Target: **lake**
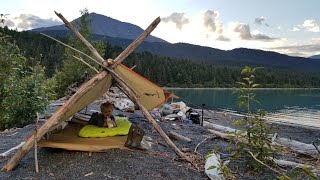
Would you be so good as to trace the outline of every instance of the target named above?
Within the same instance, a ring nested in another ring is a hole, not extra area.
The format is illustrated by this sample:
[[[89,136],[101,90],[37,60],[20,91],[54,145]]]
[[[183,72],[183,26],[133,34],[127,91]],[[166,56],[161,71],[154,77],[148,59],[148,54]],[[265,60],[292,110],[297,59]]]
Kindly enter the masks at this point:
[[[254,91],[256,98],[261,104],[255,104],[254,108],[264,110],[268,112],[267,119],[274,121],[278,121],[291,123],[295,123],[303,125],[320,127],[320,89],[260,89]],[[240,94],[234,93],[234,89],[169,89],[167,90],[182,98],[182,100],[190,106],[196,108],[201,108],[201,104],[205,104],[205,108],[222,111],[226,111],[230,113],[240,113],[244,110],[238,107],[238,95]]]

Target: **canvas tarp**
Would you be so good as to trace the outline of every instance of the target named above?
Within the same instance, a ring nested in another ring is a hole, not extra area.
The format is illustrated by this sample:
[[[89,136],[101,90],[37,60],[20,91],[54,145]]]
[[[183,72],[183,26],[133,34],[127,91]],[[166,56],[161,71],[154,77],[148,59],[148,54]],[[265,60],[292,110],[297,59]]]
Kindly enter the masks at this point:
[[[119,64],[116,69],[115,67],[115,72],[121,77],[134,92],[144,107],[149,111],[165,102],[169,98],[173,96],[173,95],[169,93],[157,85],[127,67],[122,64]]]
[[[169,98],[173,96],[173,95],[169,93],[147,79],[123,65],[119,64],[115,70],[118,74],[128,85],[134,92],[142,104],[147,110],[151,110],[165,102]],[[50,118],[58,118],[60,122],[66,120],[73,115],[102,96],[110,87],[112,83],[111,79],[112,79],[111,75],[108,72],[104,71],[96,75],[99,79],[95,79],[96,85],[92,87],[80,87],[78,91],[88,91],[83,96],[79,98],[76,102],[72,100],[74,97],[78,97],[75,95],[81,92],[76,92],[76,94],[71,98]],[[62,110],[65,112],[61,114]],[[54,115],[57,113],[58,117]]]

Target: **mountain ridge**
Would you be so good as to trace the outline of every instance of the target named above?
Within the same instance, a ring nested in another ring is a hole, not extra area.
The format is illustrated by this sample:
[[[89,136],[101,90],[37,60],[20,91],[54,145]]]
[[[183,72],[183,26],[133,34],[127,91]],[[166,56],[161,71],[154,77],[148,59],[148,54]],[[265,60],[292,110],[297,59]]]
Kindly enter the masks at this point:
[[[137,47],[136,52],[140,52],[147,51],[153,54],[164,56],[179,58],[189,59],[211,63],[216,63],[228,65],[254,65],[267,66],[288,69],[314,71],[319,71],[320,62],[314,59],[290,56],[272,51],[266,51],[257,49],[239,48],[228,50],[224,50],[185,43],[176,43],[172,44],[156,37],[152,36]],[[106,16],[93,13],[89,15],[92,19],[93,26],[93,39],[98,40],[103,40],[111,45],[118,46],[125,48],[144,31],[143,29],[135,25],[128,23],[124,23]],[[36,32],[44,32],[53,36],[68,36],[71,32],[63,25],[45,28],[41,28],[30,30]],[[111,25],[113,28],[109,28],[101,29],[105,26],[110,27]],[[116,34],[111,34],[115,31],[114,29],[118,29]],[[111,32],[107,33],[105,31],[112,29]],[[105,24],[107,22],[112,22],[111,24]],[[75,23],[77,19],[71,22]],[[114,22],[115,27],[112,26]],[[110,34],[112,35],[106,35],[104,34]],[[120,30],[117,28],[121,27]]]
[[[311,59],[320,59],[320,55],[314,55],[312,56],[308,57]]]
[[[90,29],[93,29],[93,34],[108,36],[117,38],[134,39],[135,39],[140,36],[140,35],[144,30],[138,26],[130,23],[120,21],[107,16],[95,13],[89,13],[88,18],[92,20]],[[69,30],[63,23],[62,25],[58,25],[49,27],[36,28],[31,30],[31,31],[35,32],[52,31],[56,31],[54,30],[60,31],[64,30],[69,31]],[[153,42],[168,42],[160,38],[151,35],[150,34],[146,40],[146,41]],[[70,22],[78,29],[80,27],[76,24],[80,19],[80,17]],[[108,28],[111,27],[113,28]]]

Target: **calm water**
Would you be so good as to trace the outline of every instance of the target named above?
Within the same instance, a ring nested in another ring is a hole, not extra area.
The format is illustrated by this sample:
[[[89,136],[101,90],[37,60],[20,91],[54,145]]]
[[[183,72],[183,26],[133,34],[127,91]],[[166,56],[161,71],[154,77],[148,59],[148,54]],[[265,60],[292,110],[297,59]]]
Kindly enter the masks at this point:
[[[276,121],[282,121],[320,127],[320,89],[310,89],[312,90],[304,89],[273,89],[275,90],[266,89],[264,90],[255,90],[256,98],[262,104],[256,104],[255,109],[262,109],[268,111],[268,119]],[[182,101],[186,102],[186,100],[193,103],[188,106],[194,107],[194,105],[206,104],[206,108],[211,109],[227,111],[238,113],[242,111],[238,106],[238,94],[231,89],[170,89],[169,91],[184,99]]]

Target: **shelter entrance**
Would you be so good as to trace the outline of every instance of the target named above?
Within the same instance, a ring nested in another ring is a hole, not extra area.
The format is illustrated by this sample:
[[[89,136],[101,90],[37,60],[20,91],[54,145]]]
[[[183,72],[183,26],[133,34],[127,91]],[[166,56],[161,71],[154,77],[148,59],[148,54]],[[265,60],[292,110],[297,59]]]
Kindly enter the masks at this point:
[[[50,137],[47,141],[46,139],[42,139],[38,142],[38,146],[40,147],[57,148],[75,151],[101,152],[104,152],[109,149],[129,149],[123,145],[126,143],[127,136],[126,135],[122,136],[117,136],[98,138],[83,138],[78,136],[78,134],[83,125],[70,122],[64,129],[59,131],[60,132],[52,133],[51,132]]]

